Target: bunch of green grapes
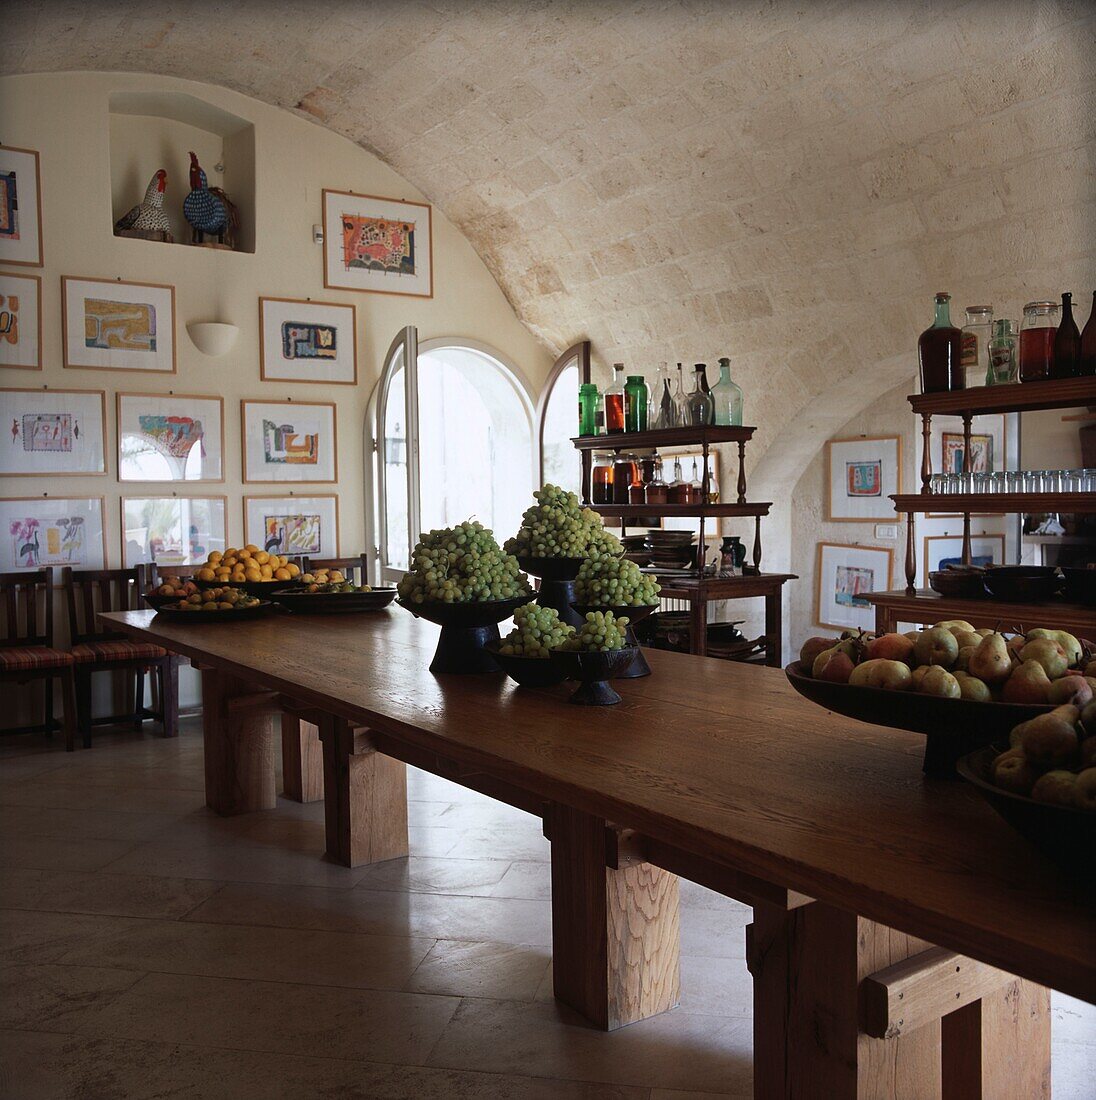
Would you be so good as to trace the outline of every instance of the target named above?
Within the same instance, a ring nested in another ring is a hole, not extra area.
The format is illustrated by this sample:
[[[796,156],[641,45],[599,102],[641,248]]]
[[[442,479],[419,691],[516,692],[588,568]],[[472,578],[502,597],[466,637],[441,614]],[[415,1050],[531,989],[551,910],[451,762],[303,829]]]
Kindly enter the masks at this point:
[[[520,607],[514,612],[514,627],[506,637],[502,639],[499,649],[501,654],[540,658],[548,658],[550,650],[559,646],[576,633],[574,627],[561,621],[557,611],[531,602]]]
[[[546,484],[534,493],[536,503],[524,512],[518,534],[504,544],[507,551],[515,555],[543,558],[582,558],[621,554],[623,548],[617,537],[604,528],[597,511],[582,507],[576,494],[551,484]]]
[[[491,531],[478,522],[467,521],[452,528],[434,530],[422,535],[412,554],[411,568],[397,585],[401,599],[414,603],[435,602],[458,603],[499,600],[531,594],[527,579],[520,571],[516,559],[499,547]]]
[[[609,651],[623,648],[628,644],[626,640],[626,628],[629,622],[628,617],[622,616],[618,618],[610,611],[602,612],[586,612],[584,623],[579,631],[561,645],[560,649],[570,651]]]
[[[575,597],[578,604],[602,606],[647,606],[657,604],[660,586],[653,576],[642,573],[635,562],[622,558],[603,557],[584,561],[575,580]]]

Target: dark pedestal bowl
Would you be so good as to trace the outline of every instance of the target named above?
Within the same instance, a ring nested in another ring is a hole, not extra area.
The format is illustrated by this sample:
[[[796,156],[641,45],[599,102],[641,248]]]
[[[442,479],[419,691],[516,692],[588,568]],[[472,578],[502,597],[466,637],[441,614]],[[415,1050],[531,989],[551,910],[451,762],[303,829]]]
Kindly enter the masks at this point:
[[[531,601],[529,594],[504,600],[460,603],[426,602],[420,603],[398,600],[399,605],[415,615],[441,626],[441,632],[435,654],[429,667],[431,672],[464,674],[493,673],[501,671],[501,667],[486,647],[488,643],[500,641],[498,623],[510,617],[517,608]]]
[[[627,679],[644,677],[651,674],[651,669],[642,652],[639,641],[634,630],[635,624],[645,619],[658,609],[657,605],[608,607],[592,605],[575,605],[574,609],[579,615],[579,625],[585,621],[585,614],[592,611],[612,612],[614,618],[629,617],[629,622],[625,630],[626,645],[636,648],[636,656],[629,667],[616,677]]]
[[[602,651],[575,651],[555,650],[551,652],[550,660],[563,670],[565,678],[578,681],[581,685],[570,698],[569,702],[579,705],[597,706],[612,705],[620,702],[621,698],[608,681],[619,676],[633,661],[639,647],[626,647],[618,650]]]
[[[500,642],[491,641],[485,647],[502,670],[520,686],[531,688],[544,688],[551,687],[563,682],[567,677],[566,670],[548,657],[541,658],[499,653]]]
[[[521,570],[540,579],[540,585],[534,600],[541,606],[556,609],[561,621],[577,627],[581,620],[572,607],[574,599],[574,581],[585,559],[581,558],[556,558],[518,557],[518,563]]]

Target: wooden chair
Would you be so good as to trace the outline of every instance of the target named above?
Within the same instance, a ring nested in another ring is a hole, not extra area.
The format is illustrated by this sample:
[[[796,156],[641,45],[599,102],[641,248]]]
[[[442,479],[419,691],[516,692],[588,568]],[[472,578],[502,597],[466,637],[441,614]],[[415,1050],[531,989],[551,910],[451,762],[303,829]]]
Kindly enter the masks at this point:
[[[90,747],[92,725],[131,721],[138,730],[146,717],[161,720],[165,737],[175,737],[178,731],[178,657],[155,645],[130,641],[118,632],[99,629],[96,619],[97,613],[135,609],[138,605],[140,589],[136,569],[80,571],[65,567],[63,573],[75,670],[78,723],[85,747]],[[131,713],[92,718],[91,679],[94,672],[128,670],[135,672],[134,706]],[[157,711],[143,706],[145,671],[158,673],[160,706]]]
[[[53,679],[60,679],[63,693],[63,716],[60,725],[64,731],[67,751],[73,751],[77,721],[75,678],[75,661],[71,654],[53,647],[53,569],[46,568],[38,571],[0,573],[0,593],[3,603],[0,613],[3,623],[3,635],[0,639],[0,682],[26,683],[36,679],[44,681],[44,720],[41,724],[7,729],[4,733],[24,733],[45,732],[48,737],[59,724],[54,720]]]
[[[357,556],[341,558],[315,558],[307,557],[303,559],[302,571],[307,572],[322,568],[339,570],[349,580],[356,585],[361,585],[367,583],[366,579],[368,575],[368,561],[366,553]]]

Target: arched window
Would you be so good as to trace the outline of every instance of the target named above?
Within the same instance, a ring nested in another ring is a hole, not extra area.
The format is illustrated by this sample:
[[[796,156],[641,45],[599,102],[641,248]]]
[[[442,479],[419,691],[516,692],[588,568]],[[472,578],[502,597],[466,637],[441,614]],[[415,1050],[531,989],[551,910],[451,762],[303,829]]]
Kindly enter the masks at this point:
[[[540,483],[552,483],[581,495],[582,462],[570,439],[578,434],[578,396],[580,384],[590,381],[590,342],[582,342],[567,349],[556,361],[546,380],[537,408]]]
[[[433,339],[419,344],[414,328],[405,329],[391,346],[371,407],[370,431],[374,440],[375,527],[373,540],[378,578],[385,583],[394,582],[407,569],[411,549],[421,531],[453,525],[473,517],[492,529],[500,543],[516,532],[533,487],[533,407],[524,378],[497,351],[469,340]]]

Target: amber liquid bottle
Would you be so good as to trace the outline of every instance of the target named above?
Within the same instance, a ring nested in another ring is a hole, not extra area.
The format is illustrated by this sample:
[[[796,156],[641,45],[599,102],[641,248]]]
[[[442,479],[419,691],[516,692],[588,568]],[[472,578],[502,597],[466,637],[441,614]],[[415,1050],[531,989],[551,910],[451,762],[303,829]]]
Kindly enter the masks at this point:
[[[1072,313],[1072,294],[1063,292],[1061,318],[1054,338],[1053,357],[1050,372],[1050,378],[1061,379],[1073,377],[1079,374],[1081,347],[1081,337]]]
[[[1086,324],[1081,334],[1079,363],[1077,373],[1081,376],[1096,376],[1096,292],[1094,292],[1092,307]]]
[[[950,319],[950,294],[938,293],[935,297],[935,316],[933,325],[922,333],[918,342],[921,388],[923,394],[965,389],[965,371],[961,363],[961,330],[952,325]]]

